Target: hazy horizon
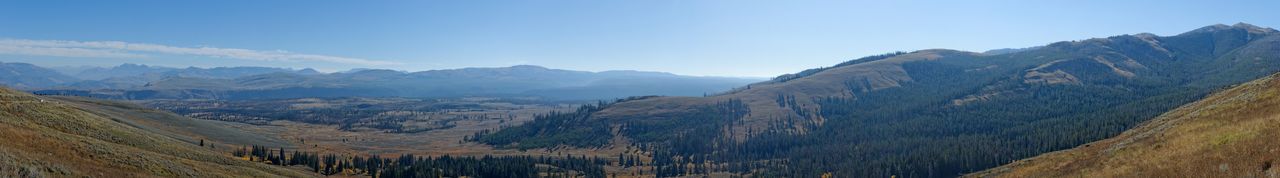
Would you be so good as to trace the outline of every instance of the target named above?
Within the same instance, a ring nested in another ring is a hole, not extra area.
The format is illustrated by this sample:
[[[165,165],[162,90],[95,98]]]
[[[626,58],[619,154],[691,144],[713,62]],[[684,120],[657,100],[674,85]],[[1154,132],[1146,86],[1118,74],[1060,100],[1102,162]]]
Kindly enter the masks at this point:
[[[77,73],[66,73],[66,71],[80,71],[85,69],[96,68],[110,69],[111,68],[126,65],[140,65],[152,67],[180,69],[189,68],[196,68],[207,69],[225,67],[225,68],[246,67],[261,67],[285,69],[300,71],[308,69],[316,70],[317,72],[329,74],[367,70],[389,70],[408,73],[445,70],[477,69],[500,68],[506,68],[522,66],[533,66],[545,68],[552,70],[566,70],[598,73],[605,72],[653,72],[666,73],[683,76],[698,77],[716,77],[746,79],[766,80],[777,76],[760,77],[746,76],[723,76],[701,75],[691,75],[679,74],[661,71],[633,70],[626,69],[604,70],[595,71],[566,69],[556,68],[532,64],[522,64],[507,66],[485,66],[469,67],[449,68],[416,70],[401,70],[386,68],[353,68],[344,70],[332,71],[320,70],[308,67],[278,67],[266,66],[244,65],[212,66],[205,67],[199,66],[174,66],[128,63],[121,63],[113,65],[43,65],[29,62],[17,61],[6,61],[0,60],[0,63],[23,63],[35,65],[39,67],[51,69],[64,74],[73,75]]]
[[[0,1],[0,141],[0,177],[504,177],[519,178],[558,177],[640,178],[651,177],[1251,177],[1280,174],[1280,141],[1280,65],[1280,20],[1274,12],[1280,1],[1244,0],[1205,1],[1005,0],[954,1],[726,0],[433,0],[349,1],[245,0],[203,1],[122,0],[114,1]]]
[[[712,1],[577,1],[535,2],[413,1],[380,3],[354,2],[307,3],[242,1],[231,3],[144,1],[112,2],[0,2],[0,53],[0,61],[29,63],[45,66],[113,66],[125,63],[172,67],[207,67],[254,66],[308,69],[332,72],[363,68],[415,71],[477,67],[504,67],[516,65],[534,65],[557,69],[588,71],[629,70],[664,72],[692,76],[770,77],[811,68],[828,66],[859,57],[890,52],[940,48],[979,52],[992,49],[1032,47],[1059,41],[1148,32],[1166,37],[1207,25],[1245,23],[1271,28],[1280,24],[1266,12],[1278,2],[1258,1],[1202,2],[1172,4],[1095,1],[1023,2],[1001,1],[967,2],[854,2],[807,1],[727,3]],[[914,7],[920,11],[904,12],[902,7]]]

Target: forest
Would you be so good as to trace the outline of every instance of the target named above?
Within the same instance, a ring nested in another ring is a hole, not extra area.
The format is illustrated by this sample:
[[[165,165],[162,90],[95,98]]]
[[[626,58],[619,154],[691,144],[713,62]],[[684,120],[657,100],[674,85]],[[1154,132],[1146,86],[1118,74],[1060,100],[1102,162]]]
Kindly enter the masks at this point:
[[[952,177],[1001,165],[1016,160],[1109,138],[1183,104],[1197,100],[1212,92],[1279,71],[1278,62],[1265,54],[1247,50],[1232,51],[1255,39],[1242,30],[1193,33],[1169,37],[1125,36],[1056,43],[1031,50],[998,55],[981,55],[961,52],[934,59],[897,63],[911,80],[890,88],[865,90],[866,80],[843,80],[848,95],[799,98],[789,90],[774,94],[776,107],[791,109],[794,115],[776,118],[759,130],[747,130],[745,140],[729,137],[740,134],[724,128],[742,126],[740,118],[751,111],[731,95],[708,96],[720,100],[687,112],[631,116],[627,118],[596,118],[591,115],[604,109],[593,106],[571,113],[555,113],[538,119],[529,124],[480,135],[478,141],[495,146],[514,146],[526,149],[565,145],[588,148],[606,146],[609,138],[620,136],[630,140],[630,146],[645,150],[660,177],[692,175],[707,175],[711,172],[727,172],[742,176],[769,177],[820,177],[824,175],[843,177]],[[832,66],[780,77],[776,85],[786,85],[789,79],[840,68]],[[904,54],[890,53],[864,58],[873,61]],[[1150,40],[1160,40],[1164,46],[1154,46]],[[1205,51],[1206,46],[1225,50]],[[799,103],[802,98],[814,103]],[[1218,41],[1212,45],[1203,41]],[[854,65],[865,62],[849,61]]]
[[[566,155],[561,157],[533,156],[504,156],[458,157],[446,155],[430,157],[407,154],[396,157],[364,156],[354,156],[296,151],[288,152],[283,148],[275,149],[254,145],[243,147],[232,152],[233,156],[260,163],[282,166],[301,166],[323,175],[336,175],[367,176],[375,178],[391,178],[470,177],[501,177],[524,178],[547,177],[606,177],[602,165],[621,164],[597,157],[593,157]]]

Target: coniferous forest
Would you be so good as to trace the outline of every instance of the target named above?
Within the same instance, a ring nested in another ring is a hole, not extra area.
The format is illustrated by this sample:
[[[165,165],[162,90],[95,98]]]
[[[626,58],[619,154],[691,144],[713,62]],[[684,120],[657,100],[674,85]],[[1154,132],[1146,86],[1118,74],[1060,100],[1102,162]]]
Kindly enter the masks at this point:
[[[471,178],[709,178],[1194,177],[1280,177],[1280,43],[1279,17],[1280,1],[1232,0],[1189,2],[1067,1],[699,1],[673,0],[589,1],[497,1],[81,1],[0,1],[0,177],[274,177]]]
[[[856,177],[954,177],[1048,152],[1070,148],[1114,136],[1174,108],[1230,86],[1280,71],[1280,62],[1272,56],[1242,47],[1259,38],[1257,33],[1240,29],[1213,31],[1203,30],[1167,37],[1132,35],[1051,44],[1031,50],[999,55],[987,55],[948,51],[930,52],[942,58],[897,63],[911,80],[894,87],[867,89],[875,84],[868,80],[844,80],[845,95],[799,97],[789,91],[775,92],[775,106],[793,111],[794,115],[780,116],[760,129],[727,129],[747,125],[739,120],[753,112],[733,93],[705,98],[713,103],[694,106],[694,110],[656,114],[636,114],[622,118],[591,117],[605,110],[598,106],[585,107],[572,114],[556,113],[524,125],[480,135],[478,141],[497,146],[515,146],[524,149],[563,145],[589,148],[605,146],[608,139],[617,136],[631,140],[631,145],[649,152],[658,177],[706,175],[710,172],[729,172],[744,176],[769,177],[819,177],[825,175]],[[838,66],[782,77],[772,82],[785,85],[799,78],[842,69]],[[891,53],[867,58],[868,62],[847,62],[856,66],[913,54]],[[1122,68],[1107,59],[1128,59],[1142,67]],[[1216,41],[1214,48],[1235,50],[1205,51],[1203,41]],[[655,103],[658,108],[679,108]],[[741,140],[730,136],[747,135]]]
[[[602,158],[570,155],[559,157],[535,156],[489,156],[473,157],[437,156],[431,157],[408,154],[395,157],[363,156],[354,156],[294,151],[288,152],[283,148],[274,149],[253,145],[232,151],[233,156],[267,164],[283,166],[301,166],[323,175],[362,175],[376,178],[443,177],[503,177],[522,178],[545,177],[606,177],[602,166],[615,163]]]

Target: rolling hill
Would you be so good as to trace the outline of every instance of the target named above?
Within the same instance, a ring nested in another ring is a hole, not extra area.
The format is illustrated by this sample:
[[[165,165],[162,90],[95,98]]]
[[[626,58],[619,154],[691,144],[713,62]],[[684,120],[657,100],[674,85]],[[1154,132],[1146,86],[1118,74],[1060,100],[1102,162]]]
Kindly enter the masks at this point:
[[[1280,171],[1274,165],[1280,157],[1280,144],[1274,141],[1280,134],[1280,74],[1236,86],[1173,110],[1115,137],[1082,145],[1072,149],[1048,153],[970,175],[967,177],[1269,177],[1277,175]]]
[[[659,176],[690,175],[690,165],[725,165],[725,172],[758,175],[785,175],[814,178],[828,173],[840,177],[952,177],[997,166],[1012,161],[1108,138],[1174,108],[1196,100],[1223,87],[1253,80],[1280,71],[1280,31],[1242,23],[1233,25],[1212,25],[1169,37],[1145,33],[1054,43],[1038,47],[989,53],[979,53],[939,49],[871,56],[829,67],[808,70],[740,88],[725,94],[706,97],[658,97],[627,100],[587,107],[572,113],[554,113],[521,126],[488,133],[476,141],[503,147],[528,149],[560,146],[601,147],[624,140],[651,153]]]
[[[36,89],[57,86],[79,81],[79,79],[59,73],[53,70],[43,68],[29,64],[21,63],[6,63],[0,62],[0,86],[5,86],[13,88],[26,89]]]
[[[247,135],[244,131],[227,130],[208,123],[186,119],[168,117],[164,112],[142,109],[125,104],[87,100],[70,101],[65,98],[51,98],[33,95],[0,87],[0,139],[4,140],[0,145],[0,177],[243,177],[313,177],[317,175],[304,171],[266,165],[237,159],[217,149],[196,145],[197,139],[239,137],[266,142],[271,141],[260,136]],[[191,128],[187,127],[215,127],[211,128]],[[229,144],[223,148],[231,148]]]

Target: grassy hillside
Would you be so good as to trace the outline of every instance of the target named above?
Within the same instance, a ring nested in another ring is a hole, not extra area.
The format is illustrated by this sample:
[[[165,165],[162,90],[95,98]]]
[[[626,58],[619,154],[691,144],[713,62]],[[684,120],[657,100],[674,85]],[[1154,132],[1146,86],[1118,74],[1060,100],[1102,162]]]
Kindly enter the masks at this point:
[[[1273,177],[1280,173],[1274,164],[1280,162],[1280,143],[1274,142],[1280,135],[1280,74],[1267,77],[1219,92],[1199,101],[1177,108],[1116,137],[1083,145],[1073,149],[1049,153],[969,175],[971,177]]]
[[[541,118],[531,123],[565,123],[561,124],[529,124],[496,132],[479,140],[489,144],[518,147],[560,145],[585,147],[604,146],[601,141],[615,137],[652,152],[660,176],[692,175],[689,164],[729,167],[723,171],[743,174],[815,177],[825,174],[856,177],[952,177],[1052,151],[1064,149],[1113,136],[1169,110],[1198,99],[1225,86],[1246,82],[1280,71],[1280,31],[1245,24],[1209,26],[1173,36],[1138,34],[1059,42],[1023,51],[993,55],[950,50],[929,50],[883,55],[781,77],[773,81],[754,84],[729,93],[707,97],[661,97],[619,102],[585,112]],[[609,133],[605,137],[584,133]]]
[[[289,143],[278,138],[248,132],[236,128],[245,125],[237,123],[198,119],[181,116],[170,112],[153,109],[137,104],[121,101],[91,99],[82,97],[60,96],[42,96],[42,98],[66,104],[88,112],[109,118],[121,123],[150,132],[195,144],[202,140],[215,144],[221,144],[229,146],[240,145],[255,145],[275,147],[293,147]]]
[[[0,177],[164,177],[312,177],[309,173],[240,160],[210,148],[202,147],[188,141],[183,141],[172,135],[162,135],[158,130],[139,127],[146,124],[130,124],[130,119],[108,114],[96,114],[78,106],[87,103],[73,103],[62,100],[41,97],[0,87],[0,141],[0,173]]]

